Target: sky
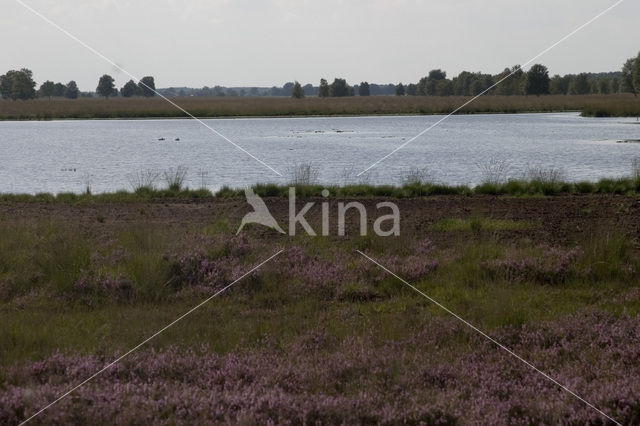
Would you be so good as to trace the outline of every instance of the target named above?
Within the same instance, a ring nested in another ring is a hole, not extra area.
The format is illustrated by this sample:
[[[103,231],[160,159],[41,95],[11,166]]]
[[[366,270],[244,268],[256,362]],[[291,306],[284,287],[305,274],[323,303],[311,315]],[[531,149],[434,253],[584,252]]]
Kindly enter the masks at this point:
[[[524,63],[616,2],[610,0],[223,0],[21,0],[135,76],[154,75],[157,87],[184,86],[281,86],[288,81],[318,84],[320,79],[346,78],[351,85],[364,81],[379,83],[416,82],[431,69],[442,68],[451,78],[464,70],[497,73],[510,66]],[[94,90],[101,74],[111,74],[120,88],[130,78],[23,7],[15,0],[0,0],[0,15],[4,17],[0,32],[0,73],[25,67],[31,69],[38,84],[46,80],[59,82],[77,81],[82,91]],[[640,48],[640,0],[627,0],[619,6],[537,60],[549,67],[551,74],[618,71],[627,58],[637,55]]]

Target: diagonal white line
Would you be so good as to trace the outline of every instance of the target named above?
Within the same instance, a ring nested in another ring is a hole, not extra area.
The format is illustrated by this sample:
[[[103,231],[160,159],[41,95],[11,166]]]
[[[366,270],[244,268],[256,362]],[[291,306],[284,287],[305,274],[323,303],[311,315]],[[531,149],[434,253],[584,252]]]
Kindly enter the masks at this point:
[[[238,282],[270,261],[283,252],[283,248],[250,270],[234,281],[226,286],[173,321],[144,340],[109,364],[66,392],[19,424],[21,426],[29,422],[42,413],[68,396],[76,390],[89,382],[104,372],[112,367],[126,357],[183,319],[225,291]]]
[[[567,387],[520,356],[481,330],[458,315],[440,303],[417,288],[375,260],[359,250],[355,250],[360,254],[367,259],[378,266],[385,271],[440,308],[455,318],[499,347],[518,360],[525,364],[544,377],[567,392],[617,425],[622,426],[620,423],[586,400]]]
[[[506,80],[514,75],[517,71],[530,64],[574,35],[607,13],[621,4],[624,0],[618,0],[617,2],[600,13],[562,38],[558,41],[542,51],[519,67],[513,70],[507,75],[491,86],[466,102],[444,117],[437,121],[432,125],[422,131],[418,134],[397,147],[362,171],[356,175],[360,176],[394,154],[398,151],[425,134],[467,106]]]
[[[269,169],[281,178],[282,174],[269,165],[252,154],[248,151],[195,116],[177,104],[143,82],[138,78],[107,57],[72,34],[21,0],[14,0],[19,4],[64,34],[94,54],[110,64],[117,69],[155,93],[158,96],[189,117],[195,120],[210,131],[249,156],[259,163]]]

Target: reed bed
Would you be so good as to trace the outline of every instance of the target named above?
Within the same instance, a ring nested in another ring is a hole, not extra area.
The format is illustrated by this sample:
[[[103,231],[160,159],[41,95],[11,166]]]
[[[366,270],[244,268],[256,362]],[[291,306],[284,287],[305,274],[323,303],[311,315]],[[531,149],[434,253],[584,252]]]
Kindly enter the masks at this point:
[[[193,115],[200,117],[348,115],[439,114],[450,113],[471,98],[467,97],[376,96],[372,97],[324,98],[309,97],[302,99],[267,97],[254,98],[238,97],[192,97],[171,99]],[[174,118],[187,117],[184,113],[161,98],[114,98],[110,99],[38,99],[26,101],[0,100],[0,120],[87,119],[141,118]],[[483,96],[461,110],[460,113],[504,113],[581,111],[588,116],[640,116],[640,100],[629,93],[612,95],[556,96]]]

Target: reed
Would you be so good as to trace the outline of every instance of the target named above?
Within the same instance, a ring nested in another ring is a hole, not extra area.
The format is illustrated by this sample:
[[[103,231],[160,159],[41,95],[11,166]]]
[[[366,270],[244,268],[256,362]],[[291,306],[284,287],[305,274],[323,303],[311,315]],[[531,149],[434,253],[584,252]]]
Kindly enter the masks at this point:
[[[450,113],[469,100],[469,97],[374,96],[370,97],[324,98],[309,97],[302,99],[267,97],[254,98],[242,97],[192,97],[171,99],[178,105],[197,117],[278,116],[292,116],[341,115],[443,114]],[[183,118],[187,115],[161,98],[134,98],[84,99],[73,100],[63,99],[18,101],[0,100],[0,120],[89,119],[138,118]],[[640,100],[629,94],[572,96],[556,95],[546,96],[486,96],[479,98],[461,110],[460,113],[506,113],[580,111],[586,116],[640,116]]]

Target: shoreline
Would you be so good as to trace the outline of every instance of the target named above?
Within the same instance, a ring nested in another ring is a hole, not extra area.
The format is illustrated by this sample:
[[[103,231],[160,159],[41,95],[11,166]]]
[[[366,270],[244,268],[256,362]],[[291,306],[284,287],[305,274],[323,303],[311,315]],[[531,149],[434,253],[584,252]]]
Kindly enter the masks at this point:
[[[445,116],[451,113],[420,113],[408,112],[406,113],[355,113],[333,114],[294,114],[272,115],[229,115],[195,116],[195,119],[202,120],[236,120],[294,118],[353,118],[370,117],[374,118],[381,117],[404,117]],[[150,116],[140,117],[64,117],[42,118],[4,118],[0,117],[0,122],[40,122],[63,121],[154,121],[177,120],[193,120],[194,118],[186,116]],[[632,118],[636,116],[617,116],[605,117],[583,116],[581,110],[526,110],[511,112],[483,111],[463,112],[458,112],[452,115],[524,115],[529,114],[533,115],[546,114],[578,114],[584,118]]]
[[[322,190],[328,190],[333,198],[377,198],[402,199],[448,196],[454,196],[467,198],[489,196],[522,198],[535,197],[592,196],[616,195],[637,198],[640,194],[640,176],[636,177],[610,178],[595,181],[564,181],[549,179],[525,180],[511,180],[503,182],[487,182],[474,186],[417,182],[400,185],[378,185],[358,184],[342,185],[320,184],[298,185],[284,185],[272,183],[258,183],[251,186],[256,194],[264,198],[288,198],[289,186],[295,187],[297,198],[321,198]],[[244,188],[234,188],[224,186],[214,192],[206,188],[191,189],[187,187],[173,188],[161,188],[141,187],[133,191],[126,190],[98,193],[86,192],[82,193],[62,192],[54,194],[45,192],[37,193],[10,193],[0,192],[0,204],[17,202],[34,203],[67,203],[71,204],[114,203],[183,201],[190,202],[237,199],[241,200],[245,198]]]

